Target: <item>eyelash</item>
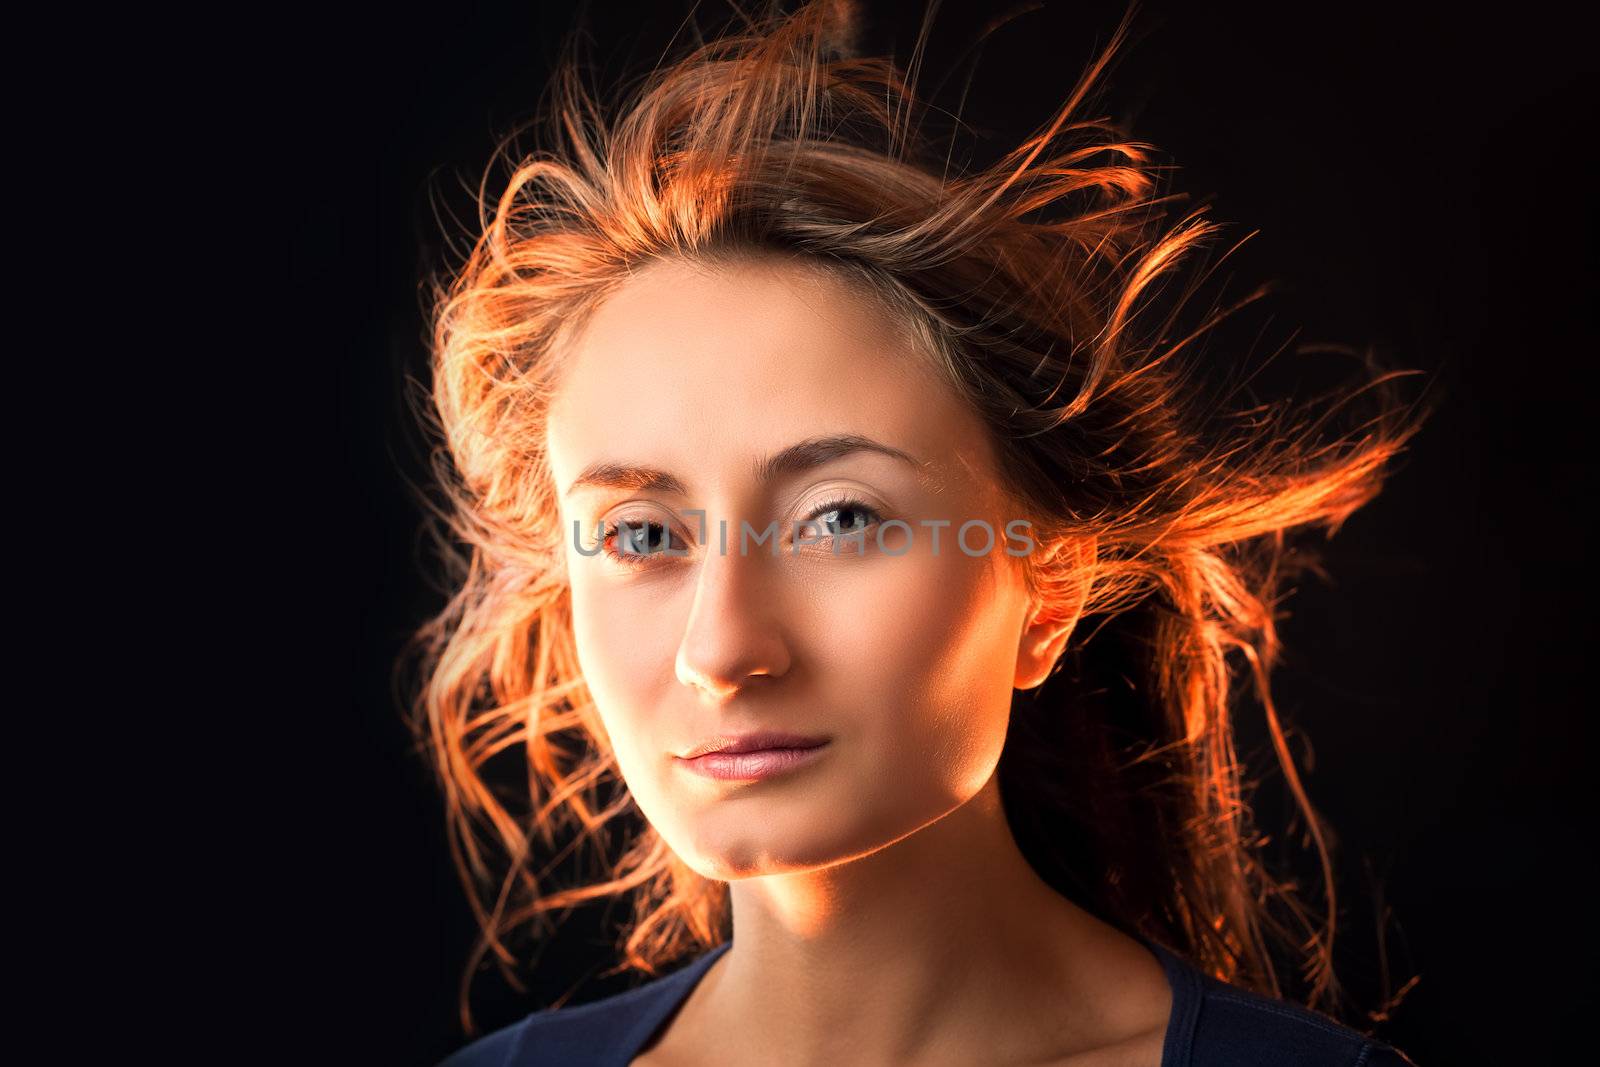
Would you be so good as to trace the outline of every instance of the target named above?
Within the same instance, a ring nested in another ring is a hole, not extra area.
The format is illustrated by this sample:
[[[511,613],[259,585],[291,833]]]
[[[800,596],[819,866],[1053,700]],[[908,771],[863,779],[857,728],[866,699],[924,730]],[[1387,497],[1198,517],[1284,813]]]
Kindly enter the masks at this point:
[[[811,542],[808,547],[826,545],[835,538],[841,539],[862,534],[884,520],[880,512],[859,498],[843,496],[818,505],[802,522],[813,523],[820,517],[834,511],[848,510],[861,512],[871,518],[861,529],[844,534],[831,534],[819,541]],[[624,553],[614,551],[611,547],[612,538],[619,534],[625,525],[637,529],[639,525],[622,518],[607,523],[602,532],[600,548],[607,558],[623,566],[637,569],[652,566],[651,558],[660,553]],[[644,524],[646,531],[665,529],[663,524],[646,520]],[[667,530],[669,541],[672,532]]]

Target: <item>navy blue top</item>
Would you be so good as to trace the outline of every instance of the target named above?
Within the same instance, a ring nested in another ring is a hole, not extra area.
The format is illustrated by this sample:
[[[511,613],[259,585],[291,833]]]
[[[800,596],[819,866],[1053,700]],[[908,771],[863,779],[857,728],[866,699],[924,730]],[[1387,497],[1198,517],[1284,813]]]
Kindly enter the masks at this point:
[[[1206,974],[1155,941],[1135,934],[1160,959],[1174,994],[1160,1067],[1415,1067],[1412,1061],[1390,1046],[1368,1038],[1322,1014],[1226,983]],[[718,946],[683,968],[625,992],[586,1004],[532,1013],[521,1021],[481,1037],[443,1060],[440,1067],[626,1067],[688,996],[710,965],[731,946],[731,940]]]

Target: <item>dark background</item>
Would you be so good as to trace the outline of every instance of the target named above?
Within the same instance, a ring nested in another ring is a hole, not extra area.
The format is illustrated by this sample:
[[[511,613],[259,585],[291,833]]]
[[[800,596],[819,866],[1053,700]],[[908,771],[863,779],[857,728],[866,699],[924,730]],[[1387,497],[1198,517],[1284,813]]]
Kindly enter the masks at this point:
[[[1283,287],[1239,334],[1374,346],[1387,363],[1428,371],[1443,402],[1382,494],[1324,548],[1331,584],[1305,580],[1289,604],[1288,659],[1276,677],[1280,709],[1313,743],[1308,787],[1341,836],[1342,966],[1368,1007],[1380,996],[1376,930],[1386,934],[1392,986],[1421,977],[1379,1033],[1422,1063],[1501,1062],[1517,1040],[1548,1049],[1593,994],[1574,966],[1592,933],[1593,853],[1579,815],[1592,736],[1578,686],[1590,630],[1573,585],[1588,543],[1578,526],[1581,443],[1592,427],[1585,374],[1593,353],[1593,79],[1583,33],[1530,5],[1470,18],[1460,6],[1353,3],[1302,11],[1301,5],[1144,3],[1099,108],[1175,161],[1174,187],[1208,199],[1230,242],[1259,230],[1229,262],[1237,292],[1268,279]],[[348,610],[328,622],[334,669],[349,685],[326,727],[349,747],[319,818],[326,848],[302,874],[313,928],[334,931],[304,968],[331,982],[331,1016],[364,1062],[428,1065],[465,1041],[456,1020],[457,981],[474,931],[443,841],[441,801],[402,726],[388,676],[402,637],[441,602],[418,552],[419,514],[404,481],[421,477],[398,383],[425,370],[420,277],[446,264],[436,206],[462,217],[496,138],[535,108],[558,37],[573,26],[577,4],[460,4],[309,19],[284,67],[282,114],[295,115],[304,166],[292,233],[295,281],[307,283],[335,369],[342,539],[328,546]],[[1044,121],[1118,22],[1121,4],[1048,2],[1003,27],[984,43],[962,117],[997,137],[996,152]],[[578,913],[522,996],[486,972],[472,1000],[485,1029],[514,1020],[608,964],[599,916]],[[607,77],[654,63],[689,7],[686,3],[591,3],[585,20]],[[931,90],[1003,4],[943,3],[928,47],[923,85]],[[923,5],[871,2],[868,41],[908,57]],[[1245,749],[1263,753],[1259,716],[1247,708],[1239,725]],[[589,1000],[626,984],[590,977],[573,999]],[[953,110],[968,68],[960,66],[937,101]],[[1273,825],[1282,797],[1267,787],[1259,817]],[[702,4],[708,26],[725,9]]]

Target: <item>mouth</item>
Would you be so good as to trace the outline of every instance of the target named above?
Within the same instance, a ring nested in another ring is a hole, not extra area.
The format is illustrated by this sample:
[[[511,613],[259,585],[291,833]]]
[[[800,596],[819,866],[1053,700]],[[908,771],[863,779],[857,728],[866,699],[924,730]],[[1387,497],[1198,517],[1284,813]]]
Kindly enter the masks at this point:
[[[723,736],[707,740],[675,758],[676,762],[690,772],[706,777],[726,781],[757,781],[788,773],[817,760],[831,743],[829,738],[764,732],[737,736]]]

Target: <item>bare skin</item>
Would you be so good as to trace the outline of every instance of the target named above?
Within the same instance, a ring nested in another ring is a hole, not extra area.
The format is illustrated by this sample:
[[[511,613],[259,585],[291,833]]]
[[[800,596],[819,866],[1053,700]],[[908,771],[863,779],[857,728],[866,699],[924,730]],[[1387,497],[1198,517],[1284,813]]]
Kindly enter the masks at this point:
[[[766,258],[719,272],[672,261],[648,265],[608,297],[567,351],[548,420],[547,443],[566,530],[592,531],[598,521],[657,522],[684,555],[628,561],[584,553],[567,537],[574,633],[583,671],[631,794],[665,842],[699,874],[730,883],[735,941],[634,1064],[904,1065],[989,1064],[1158,1067],[1172,996],[1158,960],[1141,945],[1053,892],[1023,859],[1002,813],[996,773],[1014,690],[1039,685],[1061,653],[1076,618],[1040,617],[1016,556],[958,550],[954,531],[973,518],[1004,530],[1009,515],[988,430],[878,308],[835,278]],[[712,734],[770,728],[827,737],[822,756],[792,773],[756,783],[711,780],[686,771],[678,755]],[[739,528],[812,519],[845,495],[871,511],[829,511],[820,521],[832,530],[850,525],[844,517],[903,520],[914,532],[883,537],[899,554],[853,548],[740,552]],[[866,438],[898,455],[860,448],[758,476],[764,460],[818,435]],[[574,486],[600,464],[662,470],[673,482]],[[951,520],[936,549],[924,521]],[[730,523],[730,551],[717,551],[717,521]]]

